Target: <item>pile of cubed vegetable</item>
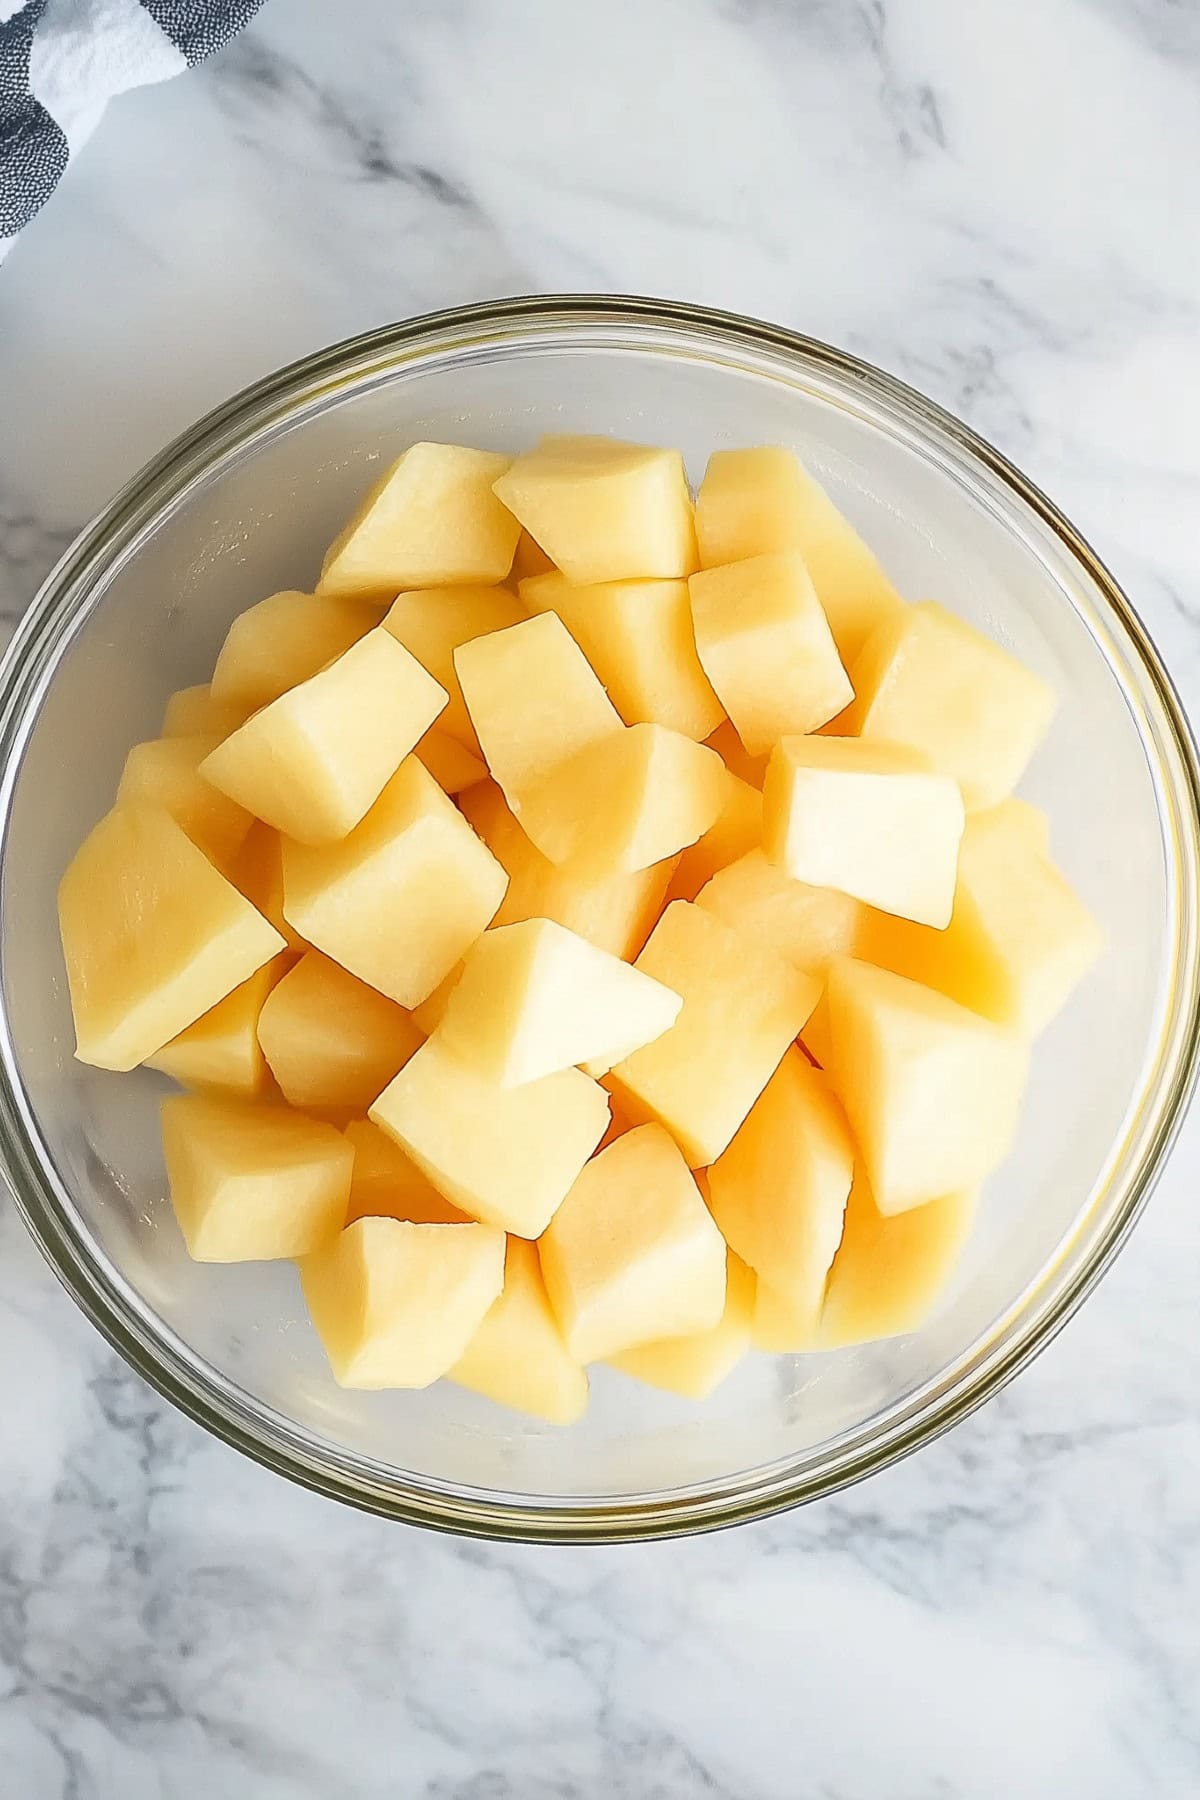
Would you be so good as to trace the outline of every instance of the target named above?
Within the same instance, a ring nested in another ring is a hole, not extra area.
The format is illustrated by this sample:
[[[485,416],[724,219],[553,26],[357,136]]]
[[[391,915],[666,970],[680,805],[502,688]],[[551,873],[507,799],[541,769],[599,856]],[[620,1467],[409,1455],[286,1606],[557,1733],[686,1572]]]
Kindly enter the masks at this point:
[[[593,1362],[699,1399],[749,1351],[815,1352],[914,1330],[935,1302],[969,1230],[976,1193],[1014,1139],[1032,1038],[1058,1011],[1099,950],[1098,928],[1050,859],[1046,818],[1012,793],[1054,710],[1044,682],[940,603],[902,600],[866,545],[792,453],[774,447],[714,453],[694,502],[678,452],[598,438],[549,437],[516,458],[456,446],[416,443],[382,476],[328,552],[314,593],[274,593],[234,620],[208,684],[172,696],[159,738],[131,749],[115,801],[63,876],[59,911],[80,1059],[113,1071],[149,1065],[182,1084],[161,1109],[170,1198],[192,1256],[212,1262],[294,1257],[336,1380],[350,1387],[424,1387],[442,1376],[555,1423],[581,1416]]]

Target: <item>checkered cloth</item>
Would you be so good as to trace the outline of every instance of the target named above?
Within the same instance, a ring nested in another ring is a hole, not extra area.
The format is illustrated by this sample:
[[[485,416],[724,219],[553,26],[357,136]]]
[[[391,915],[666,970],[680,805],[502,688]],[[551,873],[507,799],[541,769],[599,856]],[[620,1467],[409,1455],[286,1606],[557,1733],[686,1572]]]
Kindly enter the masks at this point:
[[[49,198],[68,163],[94,130],[110,98],[135,87],[165,80],[206,57],[234,35],[254,13],[263,0],[0,0],[0,261],[16,235]]]

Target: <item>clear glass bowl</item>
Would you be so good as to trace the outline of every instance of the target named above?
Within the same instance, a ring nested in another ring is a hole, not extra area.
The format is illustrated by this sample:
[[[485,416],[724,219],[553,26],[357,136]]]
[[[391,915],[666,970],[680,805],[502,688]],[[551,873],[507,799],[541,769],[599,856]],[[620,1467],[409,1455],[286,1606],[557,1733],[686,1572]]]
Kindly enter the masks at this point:
[[[22,624],[0,673],[0,809],[3,831],[0,1135],[7,1176],[35,1239],[80,1305],[141,1374],[211,1431],[292,1479],[383,1514],[450,1530],[523,1539],[610,1540],[669,1534],[743,1520],[832,1491],[926,1442],[989,1395],[1051,1338],[1115,1255],[1140,1210],[1181,1117],[1197,1064],[1197,764],[1182,710],[1141,623],[1090,548],[1028,481],[962,425],[901,384],[826,346],[750,321],[656,302],[577,297],[495,303],[394,326],[325,351],[253,387],[186,433],[124,491],[64,556]],[[56,927],[55,888],[66,861],[112,797],[127,746],[154,733],[169,691],[206,677],[231,617],[269,591],[312,584],[322,549],[382,461],[420,437],[512,450],[548,429],[604,432],[683,446],[695,478],[715,446],[776,442],[794,446],[874,544],[903,592],[940,598],[1003,641],[1053,682],[1062,707],[1024,790],[1050,813],[1056,852],[1107,930],[1108,954],[1037,1049],[1017,1151],[986,1191],[981,1217],[953,1290],[923,1333],[875,1347],[804,1358],[752,1358],[703,1406],[676,1401],[599,1369],[588,1419],[568,1432],[537,1426],[443,1382],[423,1393],[357,1394],[337,1389],[306,1319],[291,1266],[206,1267],[189,1262],[165,1198],[156,1119],[159,1077],[111,1075],[77,1065]]]

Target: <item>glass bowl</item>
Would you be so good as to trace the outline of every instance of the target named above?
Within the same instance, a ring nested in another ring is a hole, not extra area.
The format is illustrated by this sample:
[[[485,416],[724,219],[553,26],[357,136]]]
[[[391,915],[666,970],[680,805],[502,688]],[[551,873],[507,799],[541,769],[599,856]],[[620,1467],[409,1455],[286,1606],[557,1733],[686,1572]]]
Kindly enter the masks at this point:
[[[925,1443],[992,1393],[1052,1337],[1121,1247],[1170,1145],[1197,1069],[1197,762],[1179,702],[1133,609],[1081,537],[1029,482],[961,424],[900,383],[824,345],[748,320],[647,300],[571,297],[502,302],[418,319],[330,348],[263,381],[196,425],[147,468],[82,535],[49,578],[15,637],[0,675],[0,821],[3,825],[0,1134],[7,1176],[32,1233],[74,1298],[125,1357],[167,1397],[228,1442],[308,1487],[389,1516],[464,1533],[540,1540],[611,1540],[664,1535],[741,1521],[833,1491]],[[1038,1047],[1016,1151],[986,1190],[978,1224],[951,1292],[925,1331],[873,1347],[798,1358],[751,1357],[707,1403],[693,1406],[598,1369],[587,1420],[566,1431],[536,1425],[444,1382],[422,1393],[360,1394],[338,1390],[307,1322],[291,1265],[201,1266],[188,1261],[165,1195],[156,1119],[160,1077],[111,1075],[75,1063],[54,899],[63,866],[112,797],[128,745],[154,733],[169,692],[206,677],[232,616],[273,589],[311,586],[323,548],[382,462],[419,437],[513,450],[547,429],[600,432],[682,446],[696,479],[713,447],[778,441],[795,447],[871,541],[904,593],[939,598],[1011,647],[1055,685],[1061,710],[1023,790],[1050,813],[1055,851],[1107,932],[1107,954]]]

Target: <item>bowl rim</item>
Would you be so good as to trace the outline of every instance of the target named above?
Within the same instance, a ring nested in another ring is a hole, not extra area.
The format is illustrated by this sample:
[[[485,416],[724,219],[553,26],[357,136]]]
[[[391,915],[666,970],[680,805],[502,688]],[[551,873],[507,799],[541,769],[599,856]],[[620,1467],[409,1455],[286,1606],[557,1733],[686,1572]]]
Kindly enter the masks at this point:
[[[1200,864],[1200,763],[1186,714],[1155,646],[1127,596],[1085,539],[1033,482],[976,432],[917,390],[856,356],[785,327],[691,304],[626,295],[568,294],[511,297],[432,312],[349,337],[266,375],[205,415],[148,462],[77,536],[42,584],[15,632],[0,667],[0,831],[6,832],[26,728],[34,716],[55,650],[86,610],[89,594],[125,546],[199,473],[281,412],[359,379],[365,370],[543,331],[613,326],[664,338],[682,333],[712,352],[764,353],[865,393],[981,468],[1036,516],[1078,565],[1157,706],[1167,767],[1159,772],[1170,800],[1176,898],[1173,1005],[1163,1024],[1154,1080],[1146,1082],[1135,1166],[1092,1251],[1038,1312],[1028,1289],[987,1335],[909,1404],[894,1409],[883,1430],[859,1431],[828,1465],[807,1475],[787,1461],[697,1490],[575,1503],[451,1487],[315,1443],[289,1421],[200,1363],[168,1329],[149,1330],[130,1285],[70,1225],[60,1192],[48,1181],[8,1032],[7,1008],[0,1017],[0,1156],[7,1185],[38,1248],[77,1304],[121,1356],[164,1397],[208,1431],[257,1462],[309,1489],[379,1515],[460,1535],[525,1542],[611,1542],[670,1537],[746,1522],[837,1492],[913,1452],[970,1414],[1039,1353],[1074,1314],[1125,1244],[1176,1137],[1200,1072],[1200,943],[1196,874]],[[1102,1178],[1071,1239],[1109,1196]],[[1066,1258],[1065,1244],[1033,1285],[1039,1293]]]

